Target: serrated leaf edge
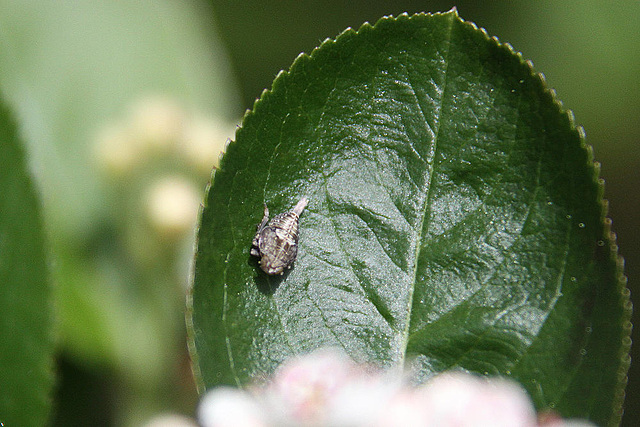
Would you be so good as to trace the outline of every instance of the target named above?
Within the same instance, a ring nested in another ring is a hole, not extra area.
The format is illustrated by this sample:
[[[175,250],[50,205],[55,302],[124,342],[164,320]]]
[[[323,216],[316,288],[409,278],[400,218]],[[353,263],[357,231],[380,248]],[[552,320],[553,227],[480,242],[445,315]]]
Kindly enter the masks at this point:
[[[216,169],[214,168],[212,172],[212,177],[207,184],[202,201],[200,205],[195,230],[194,228],[195,237],[193,245],[193,256],[190,263],[188,273],[188,285],[185,300],[185,322],[187,338],[187,348],[190,358],[190,363],[193,376],[198,394],[202,395],[206,389],[203,377],[201,372],[198,354],[195,341],[195,334],[193,296],[194,289],[195,269],[198,253],[200,230],[203,214],[207,206],[208,194],[212,187],[213,179]],[[226,152],[226,146],[224,152],[220,154],[222,160],[223,153]],[[227,147],[231,141],[228,138]]]
[[[565,108],[562,102],[558,97],[556,90],[549,86],[543,73],[535,71],[534,63],[530,60],[525,60],[521,52],[515,50],[510,43],[503,43],[495,36],[490,36],[484,28],[478,27],[475,23],[465,21],[458,16],[461,22],[481,32],[488,40],[500,48],[506,48],[509,53],[517,56],[520,60],[530,71],[532,77],[538,80],[544,93],[548,95],[560,115],[564,115],[568,120],[569,126],[579,138],[581,148],[587,152],[587,167],[592,173],[592,181],[597,187],[598,193],[596,202],[600,205],[600,220],[603,227],[603,237],[606,241],[609,249],[609,261],[615,264],[617,277],[617,290],[619,294],[623,320],[620,353],[619,351],[620,363],[617,375],[618,381],[610,422],[611,425],[618,425],[621,421],[625,396],[625,388],[628,381],[627,375],[631,361],[630,357],[632,324],[631,319],[633,309],[630,297],[630,291],[627,285],[627,278],[624,273],[624,259],[619,253],[619,249],[616,240],[616,235],[612,230],[612,220],[608,216],[608,201],[604,197],[605,180],[600,177],[601,164],[594,159],[593,147],[586,142],[586,136],[584,128],[576,123],[573,111]]]

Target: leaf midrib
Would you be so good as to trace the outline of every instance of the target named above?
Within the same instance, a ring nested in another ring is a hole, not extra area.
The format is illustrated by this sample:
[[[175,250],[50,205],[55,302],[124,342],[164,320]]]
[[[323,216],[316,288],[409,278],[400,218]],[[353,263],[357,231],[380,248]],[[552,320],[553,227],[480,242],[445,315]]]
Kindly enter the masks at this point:
[[[442,107],[447,94],[451,46],[451,40],[455,18],[453,14],[449,21],[448,31],[446,35],[446,47],[445,60],[444,79],[441,98],[440,96],[439,111],[433,116],[437,121],[437,128],[432,142],[431,159],[427,159],[427,166],[431,162],[428,174],[428,186],[421,217],[419,222],[420,228],[415,241],[416,248],[415,250],[412,282],[409,291],[410,294],[408,299],[407,314],[405,321],[405,328],[402,334],[401,342],[402,346],[399,364],[400,366],[404,365],[409,341],[412,312],[414,301],[419,256],[420,256],[422,238],[426,225],[427,213],[432,193],[435,165],[434,160],[437,149],[441,126]],[[422,114],[426,122],[426,117],[418,99],[418,94],[414,91],[418,106],[421,110]]]

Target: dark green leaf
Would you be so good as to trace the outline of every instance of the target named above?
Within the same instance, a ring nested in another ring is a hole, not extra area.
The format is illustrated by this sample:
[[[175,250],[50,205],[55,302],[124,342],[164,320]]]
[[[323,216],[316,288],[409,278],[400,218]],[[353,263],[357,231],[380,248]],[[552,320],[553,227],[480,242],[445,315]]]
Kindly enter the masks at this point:
[[[39,426],[45,424],[50,408],[50,392],[53,382],[52,359],[53,354],[51,290],[48,282],[40,214],[31,179],[26,171],[26,167],[15,125],[4,106],[0,101],[0,423],[6,426]]]
[[[599,423],[615,422],[619,414],[629,343],[629,302],[613,238],[606,223],[601,181],[581,131],[521,55],[452,13],[405,16],[347,31],[296,60],[289,72],[282,73],[249,113],[214,178],[202,216],[190,318],[200,385],[243,384],[269,374],[286,357],[328,345],[344,349],[354,360],[383,366],[410,365],[422,379],[446,369],[463,369],[484,374],[510,375],[526,386],[539,409],[554,408],[566,416],[587,417]],[[311,200],[301,219],[299,254],[293,269],[282,277],[265,277],[248,251],[265,202],[274,214],[290,209],[302,195]]]

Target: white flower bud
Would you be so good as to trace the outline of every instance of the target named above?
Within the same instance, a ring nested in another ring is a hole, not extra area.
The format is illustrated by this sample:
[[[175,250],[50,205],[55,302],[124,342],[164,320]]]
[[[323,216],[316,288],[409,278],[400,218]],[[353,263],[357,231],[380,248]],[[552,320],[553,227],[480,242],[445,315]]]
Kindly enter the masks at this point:
[[[98,134],[94,148],[94,156],[98,167],[111,177],[121,177],[131,172],[141,161],[143,157],[140,148],[132,134],[123,126],[114,124],[104,129]]]
[[[281,421],[277,424],[284,424],[284,419],[293,424],[312,424],[317,425],[323,423],[326,415],[328,402],[337,394],[339,389],[348,384],[354,375],[360,375],[360,370],[354,363],[343,354],[330,350],[315,352],[305,356],[286,361],[276,372],[273,379],[266,392],[267,405],[275,411],[275,417]]]
[[[204,175],[210,174],[213,167],[218,167],[220,157],[226,146],[228,139],[233,137],[235,130],[235,126],[210,118],[199,117],[190,122],[185,128],[183,138],[181,142],[181,154]]]
[[[153,418],[143,425],[146,427],[197,427],[197,424],[191,419],[181,415],[175,414],[164,414]]]
[[[157,182],[149,189],[147,199],[147,215],[150,223],[162,237],[172,240],[182,238],[195,227],[202,197],[201,192],[196,189],[195,185],[183,178],[175,176],[163,179]]]
[[[429,418],[425,410],[423,403],[417,393],[410,389],[404,389],[396,394],[389,400],[387,404],[380,412],[378,417],[372,425],[380,427],[384,427],[396,425],[401,426],[427,426]]]
[[[182,133],[185,113],[181,107],[174,101],[168,98],[160,96],[155,96],[142,99],[133,105],[131,112],[131,128],[134,136],[139,140],[141,145],[150,153],[155,153],[161,151],[165,151],[175,144]]]
[[[436,376],[425,384],[419,392],[421,396],[423,407],[428,417],[429,425],[444,425],[511,427],[532,427],[537,425],[536,414],[529,397],[521,386],[514,382],[498,379],[486,379],[463,373],[444,373]]]
[[[267,426],[267,417],[265,411],[255,400],[250,394],[241,390],[227,387],[219,387],[208,392],[202,399],[198,408],[198,419],[202,427],[258,427]]]
[[[265,387],[256,387],[253,394],[233,389],[218,389],[211,392],[223,397],[205,397],[199,412],[203,427],[233,426],[295,426],[334,427],[385,426],[537,427],[595,427],[590,422],[578,420],[563,420],[554,413],[543,415],[538,419],[531,401],[525,391],[518,383],[502,378],[486,378],[460,372],[436,375],[421,387],[412,387],[403,383],[402,376],[356,365],[343,353],[325,349],[287,361],[277,369],[272,381]]]
[[[363,373],[358,376],[353,376],[340,387],[328,402],[326,410],[328,421],[327,425],[334,426],[371,426],[406,425],[389,418],[392,424],[378,422],[389,409],[394,399],[401,391],[401,382],[399,378],[384,374],[378,370],[374,372]]]

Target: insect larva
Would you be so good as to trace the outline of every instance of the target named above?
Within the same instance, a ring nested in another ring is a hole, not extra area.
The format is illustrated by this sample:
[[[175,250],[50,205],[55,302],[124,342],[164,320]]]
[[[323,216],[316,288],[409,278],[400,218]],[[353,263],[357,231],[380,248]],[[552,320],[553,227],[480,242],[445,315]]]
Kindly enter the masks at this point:
[[[269,211],[266,203],[264,206],[264,213],[262,221],[257,227],[257,231],[252,244],[251,255],[260,257],[259,263],[262,270],[269,275],[283,274],[284,270],[291,267],[297,256],[299,219],[302,212],[307,205],[308,199],[304,196],[291,211],[286,212],[276,215],[269,222]]]

